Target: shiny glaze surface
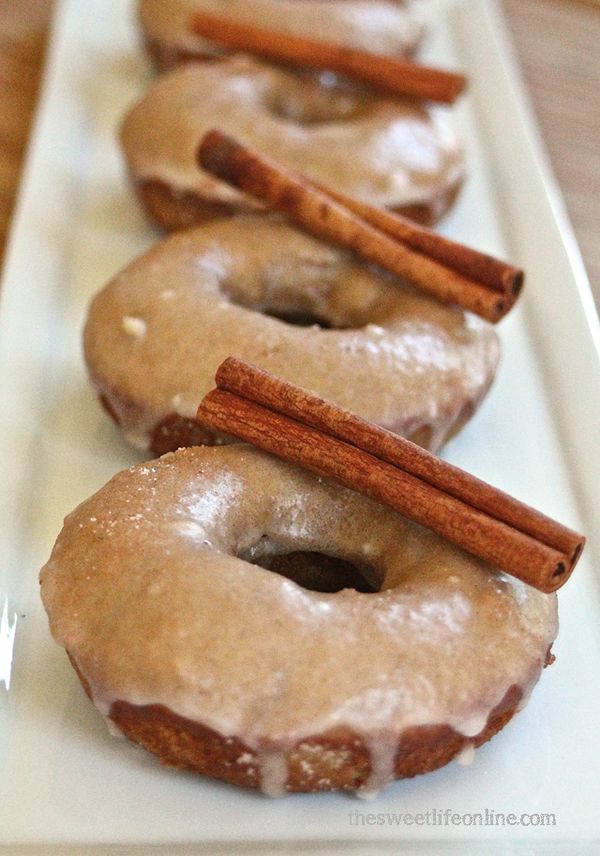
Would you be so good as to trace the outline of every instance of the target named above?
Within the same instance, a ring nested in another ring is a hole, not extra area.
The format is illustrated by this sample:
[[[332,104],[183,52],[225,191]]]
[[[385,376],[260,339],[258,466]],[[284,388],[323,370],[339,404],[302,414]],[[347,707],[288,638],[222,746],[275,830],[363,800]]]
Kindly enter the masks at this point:
[[[404,728],[445,723],[470,738],[482,732],[489,714],[513,684],[520,688],[525,699],[538,678],[557,628],[556,600],[498,572],[373,501],[246,446],[186,449],[121,473],[70,515],[41,576],[43,598],[56,641],[67,649],[91,687],[94,702],[106,716],[117,698],[137,705],[160,704],[223,735],[238,737],[264,760],[263,787],[272,793],[284,778],[286,753],[302,739],[342,725],[351,729],[370,746],[372,774],[367,790],[382,786],[392,777],[393,753]],[[365,595],[349,588],[333,594],[317,593],[247,561],[293,550],[319,551],[354,563],[380,582],[380,592]]]
[[[256,210],[257,203],[199,169],[196,162],[197,147],[204,134],[215,126],[249,146],[312,178],[372,203],[392,207],[415,205],[451,194],[465,176],[462,147],[451,128],[448,108],[374,95],[349,86],[329,85],[308,75],[298,75],[242,56],[220,62],[186,65],[158,78],[128,113],[121,128],[121,144],[131,177],[137,182],[158,180],[178,193],[191,192],[205,199],[230,204],[239,211]]]
[[[216,368],[228,355],[238,356],[404,435],[410,435],[424,427],[431,429],[430,447],[438,448],[467,407],[469,416],[490,386],[497,364],[500,349],[494,328],[459,309],[448,308],[363,264],[347,252],[319,241],[272,217],[243,217],[219,220],[166,238],[125,268],[93,300],[85,329],[85,353],[92,380],[112,408],[130,441],[146,449],[154,425],[172,412],[192,419],[203,396],[213,387]],[[323,326],[298,326],[279,319],[289,313],[319,320]]]

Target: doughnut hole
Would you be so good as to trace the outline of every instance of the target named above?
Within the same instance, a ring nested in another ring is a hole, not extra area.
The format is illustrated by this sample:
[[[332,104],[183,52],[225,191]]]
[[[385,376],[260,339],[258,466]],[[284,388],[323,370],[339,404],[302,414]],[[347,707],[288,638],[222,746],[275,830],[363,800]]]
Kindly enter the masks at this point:
[[[220,283],[220,291],[224,298],[234,304],[288,324],[301,327],[318,327],[325,331],[358,330],[368,326],[388,323],[394,312],[393,300],[398,296],[382,297],[377,281],[368,269],[357,268],[349,270],[333,262],[321,266],[308,263],[297,266],[292,277],[283,266],[275,265],[264,271],[260,279],[253,283],[247,281],[242,284],[234,279]]]
[[[383,573],[373,566],[363,562],[355,563],[337,556],[309,550],[290,550],[285,546],[277,544],[264,535],[257,544],[237,556],[239,558],[289,579],[307,590],[324,593],[334,593],[347,589],[353,589],[361,593],[369,594],[379,592],[383,583]]]
[[[318,76],[302,74],[291,76],[284,82],[270,90],[266,98],[265,105],[271,114],[277,118],[293,124],[306,127],[335,122],[355,121],[368,115],[372,108],[373,100],[369,95],[357,87],[339,80],[335,75],[325,73]]]
[[[328,320],[316,314],[307,311],[283,310],[267,310],[262,313],[268,316],[272,317],[291,325],[303,327],[319,327],[322,329],[331,329],[332,325]]]

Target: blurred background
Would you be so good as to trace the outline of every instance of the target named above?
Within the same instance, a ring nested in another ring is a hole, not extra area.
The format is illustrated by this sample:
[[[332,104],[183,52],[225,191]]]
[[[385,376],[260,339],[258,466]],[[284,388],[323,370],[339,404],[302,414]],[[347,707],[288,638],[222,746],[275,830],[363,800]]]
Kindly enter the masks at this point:
[[[562,190],[591,281],[596,303],[600,309],[600,4],[597,0],[499,0],[504,10],[527,87],[552,164]],[[53,0],[0,0],[0,267],[36,102],[53,5]]]

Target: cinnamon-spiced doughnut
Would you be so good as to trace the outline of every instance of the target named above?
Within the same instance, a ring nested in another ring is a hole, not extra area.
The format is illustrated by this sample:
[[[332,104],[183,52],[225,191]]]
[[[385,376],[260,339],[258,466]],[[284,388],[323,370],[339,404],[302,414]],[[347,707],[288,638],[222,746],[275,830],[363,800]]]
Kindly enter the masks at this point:
[[[464,749],[479,745],[499,730],[527,698],[548,658],[557,629],[556,599],[494,569],[373,501],[242,444],[227,447],[185,449],[120,473],[69,516],[41,575],[42,595],[55,640],[66,649],[91,699],[114,727],[158,756],[163,763],[272,793],[337,789],[374,791],[395,779],[437,769]]]
[[[178,63],[192,59],[204,59],[218,57],[222,52],[217,46],[195,35],[190,26],[194,12],[201,11],[283,32],[320,39],[350,47],[393,56],[412,53],[421,39],[422,23],[412,0],[301,0],[181,0],[140,0],[138,7],[139,19],[145,44],[151,57],[160,69],[169,68]]]
[[[325,85],[317,78],[301,75],[248,58],[236,57],[218,63],[183,66],[157,79],[127,115],[121,127],[121,143],[128,170],[142,205],[151,220],[168,230],[180,229],[219,215],[260,210],[258,203],[199,169],[195,156],[201,138],[216,125],[243,143],[324,184],[368,202],[397,210],[428,224],[440,218],[454,200],[464,176],[463,151],[448,122],[448,108],[421,104],[409,99],[395,99],[363,91],[348,84]]]
[[[199,401],[212,388],[216,366],[232,354],[327,398],[366,418],[435,450],[472,415],[492,382],[498,359],[498,339],[492,326],[459,309],[447,307],[357,260],[353,255],[311,237],[278,219],[263,216],[222,219],[167,237],[129,265],[95,297],[85,327],[85,354],[91,378],[104,404],[133,444],[160,454],[183,445],[220,441],[193,422]]]

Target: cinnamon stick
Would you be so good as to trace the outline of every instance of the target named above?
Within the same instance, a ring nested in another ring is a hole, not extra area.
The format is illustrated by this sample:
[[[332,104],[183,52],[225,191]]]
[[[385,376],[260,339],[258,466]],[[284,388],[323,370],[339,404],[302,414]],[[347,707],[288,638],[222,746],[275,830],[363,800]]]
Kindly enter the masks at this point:
[[[466,81],[463,75],[421,65],[406,60],[387,57],[322,41],[271,30],[203,12],[196,12],[191,22],[192,29],[196,34],[226,47],[246,52],[295,67],[307,67],[332,71],[392,94],[427,99],[444,103],[453,103],[465,87]]]
[[[405,279],[444,303],[457,304],[492,322],[500,320],[514,305],[519,289],[501,292],[460,273],[394,239],[342,205],[303,177],[251,150],[218,130],[212,130],[205,135],[198,150],[198,163],[210,173],[265,202],[270,207],[285,213],[308,232],[352,250],[360,256]]]
[[[555,591],[569,578],[584,545],[583,537],[461,470],[442,461],[409,441],[392,434],[310,393],[231,357],[223,363],[217,373],[218,388],[207,395],[199,407],[197,418],[203,424],[251,443],[290,462],[303,466],[387,505],[419,524],[431,529],[469,552],[545,592]]]
[[[366,221],[386,234],[447,267],[497,291],[517,297],[523,287],[525,276],[523,270],[495,257],[454,241],[397,213],[373,206],[346,195],[329,186],[312,181],[313,186]]]
[[[576,560],[581,543],[581,536],[527,505],[459,468],[448,463],[419,446],[307,391],[270,374],[235,357],[229,357],[218,367],[215,379],[218,388],[238,395],[317,429],[369,452],[382,460],[407,471],[435,487],[512,526],[568,556],[571,562]]]

